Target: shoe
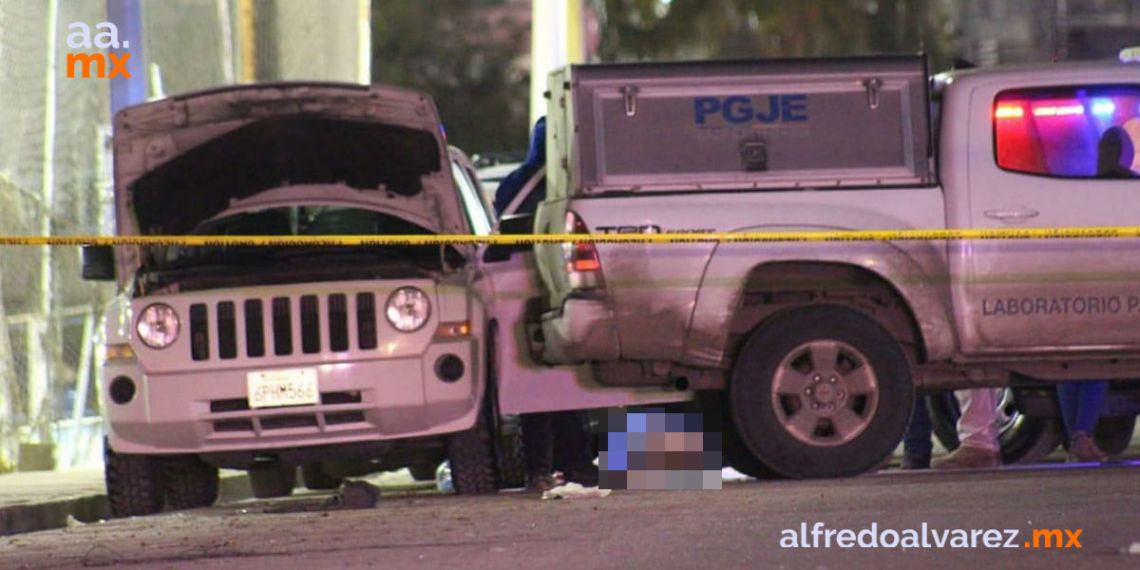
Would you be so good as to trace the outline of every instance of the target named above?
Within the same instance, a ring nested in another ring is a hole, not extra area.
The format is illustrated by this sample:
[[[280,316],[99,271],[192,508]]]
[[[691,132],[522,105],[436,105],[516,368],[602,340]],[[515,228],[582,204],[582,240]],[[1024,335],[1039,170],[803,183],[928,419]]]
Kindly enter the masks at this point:
[[[526,492],[531,493],[543,493],[555,487],[556,483],[554,477],[550,475],[540,475],[528,477],[526,488]]]
[[[1093,437],[1087,432],[1079,432],[1075,433],[1069,446],[1069,453],[1065,462],[1074,463],[1102,463],[1108,460],[1108,455],[1097,446]]]
[[[933,460],[931,464],[932,469],[950,470],[957,469],[979,469],[996,468],[1001,466],[1001,453],[968,446],[961,446],[950,454]]]

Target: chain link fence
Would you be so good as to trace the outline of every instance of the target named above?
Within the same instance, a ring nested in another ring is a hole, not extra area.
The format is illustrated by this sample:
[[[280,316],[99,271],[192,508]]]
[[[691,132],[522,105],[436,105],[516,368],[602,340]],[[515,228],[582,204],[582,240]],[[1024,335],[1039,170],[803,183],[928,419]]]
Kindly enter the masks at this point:
[[[79,0],[5,0],[0,6],[0,120],[5,136],[0,137],[0,228],[0,233],[69,235],[101,233],[101,215],[109,198],[109,162],[106,155],[109,115],[107,79],[67,79],[62,50],[68,22],[99,22],[105,20],[102,3]],[[91,389],[95,371],[93,350],[97,311],[110,293],[104,288],[79,280],[78,248],[6,248],[0,250],[0,289],[3,301],[0,311],[0,395],[0,469],[13,467],[18,461],[25,468],[89,463],[89,443],[75,440],[76,426],[99,414],[96,390]]]
[[[68,47],[69,24],[80,21],[93,29],[107,18],[107,0],[1,0],[0,5],[0,208],[0,235],[107,235],[113,233],[111,154],[111,80],[67,76],[67,52],[76,51]],[[98,465],[101,460],[100,401],[98,394],[100,311],[114,293],[110,286],[80,280],[80,248],[0,247],[0,434],[0,470]],[[138,0],[136,14],[143,28],[142,49],[132,55],[145,63],[145,77],[137,77],[151,98],[236,82],[289,79],[368,81],[368,0]]]

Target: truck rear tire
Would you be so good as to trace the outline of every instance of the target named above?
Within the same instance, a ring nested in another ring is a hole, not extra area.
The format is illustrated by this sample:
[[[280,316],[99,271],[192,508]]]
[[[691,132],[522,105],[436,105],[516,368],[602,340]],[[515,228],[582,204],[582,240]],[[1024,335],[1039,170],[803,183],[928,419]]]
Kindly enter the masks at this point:
[[[910,366],[897,341],[875,320],[853,309],[832,305],[818,305],[790,310],[771,318],[748,337],[733,366],[729,394],[733,420],[743,441],[759,462],[779,474],[795,478],[845,477],[876,469],[895,448],[907,427],[914,403],[914,390]]]
[[[721,432],[721,446],[722,462],[725,467],[729,467],[744,475],[757,479],[776,479],[781,477],[757,459],[744,443],[732,419],[726,393],[722,391],[715,392],[699,392],[697,396],[698,408],[703,417],[705,432]]]
[[[210,507],[216,502],[219,494],[219,468],[204,462],[195,455],[162,459],[163,481],[167,504],[171,509],[181,510]]]
[[[262,499],[278,498],[290,496],[293,492],[296,484],[296,467],[275,463],[262,465],[256,465],[249,468],[248,473],[251,489],[255,498]]]
[[[1126,451],[1132,442],[1136,421],[1136,416],[1109,416],[1100,418],[1094,433],[1094,438],[1099,448],[1111,457],[1122,455]]]
[[[160,512],[164,508],[163,474],[157,459],[151,456],[139,455],[124,455],[116,453],[110,448],[108,442],[104,440],[105,481],[109,506],[113,516],[118,517],[144,516]]]
[[[722,433],[722,452],[724,465],[730,467],[740,473],[759,480],[767,480],[783,478],[780,475],[756,458],[743,442],[734,426],[728,425]]]

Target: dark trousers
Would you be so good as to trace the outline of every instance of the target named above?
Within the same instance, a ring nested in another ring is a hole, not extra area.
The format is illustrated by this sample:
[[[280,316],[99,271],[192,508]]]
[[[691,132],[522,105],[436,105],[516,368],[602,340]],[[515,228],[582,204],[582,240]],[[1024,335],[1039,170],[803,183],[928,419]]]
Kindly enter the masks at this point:
[[[556,460],[569,481],[578,476],[585,476],[592,471],[591,443],[584,412],[578,411],[554,412],[525,414],[521,416],[522,431],[526,468],[529,477],[549,475],[554,471]]]
[[[1075,433],[1082,432],[1092,434],[1103,408],[1107,397],[1108,387],[1108,381],[1081,381],[1061,383],[1057,387],[1058,397],[1064,424],[1070,439]]]
[[[927,396],[917,395],[910,423],[903,439],[904,457],[919,465],[928,465],[931,459],[933,447],[932,437],[934,428],[931,418],[929,400],[937,399],[937,404],[945,407],[951,421],[955,424],[960,414],[953,392]]]

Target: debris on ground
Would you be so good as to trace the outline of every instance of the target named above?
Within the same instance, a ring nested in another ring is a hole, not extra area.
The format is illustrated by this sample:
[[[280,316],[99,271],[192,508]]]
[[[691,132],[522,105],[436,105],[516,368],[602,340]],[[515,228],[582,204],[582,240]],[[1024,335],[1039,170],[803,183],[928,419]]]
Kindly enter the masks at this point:
[[[352,509],[374,508],[381,495],[381,489],[373,484],[362,481],[345,480],[335,495],[326,502],[325,506]]]
[[[566,484],[557,486],[544,492],[542,496],[542,500],[563,499],[604,498],[611,493],[611,489],[601,489],[598,487],[585,487],[577,483],[568,483]]]

